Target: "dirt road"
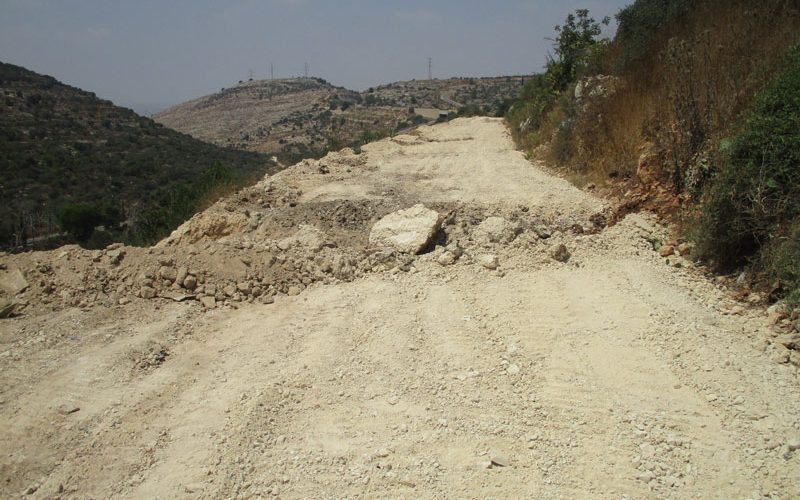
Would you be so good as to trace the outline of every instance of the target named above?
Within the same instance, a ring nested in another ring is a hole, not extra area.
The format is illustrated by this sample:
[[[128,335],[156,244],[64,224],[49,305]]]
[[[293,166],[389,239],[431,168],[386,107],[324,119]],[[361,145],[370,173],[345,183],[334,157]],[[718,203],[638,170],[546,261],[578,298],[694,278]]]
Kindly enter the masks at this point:
[[[0,321],[0,450],[0,490],[3,497],[62,498],[751,498],[799,498],[800,487],[800,404],[796,366],[775,362],[764,310],[739,306],[682,258],[661,259],[651,243],[665,232],[647,215],[633,215],[599,233],[568,231],[573,224],[585,225],[605,204],[529,162],[515,150],[500,120],[476,118],[420,129],[420,133],[367,145],[366,164],[319,176],[311,162],[293,167],[273,180],[297,187],[302,205],[360,200],[404,206],[459,204],[461,212],[538,218],[564,230],[541,231],[526,225],[510,243],[461,239],[465,255],[453,265],[440,265],[441,249],[416,257],[411,263],[361,275],[351,281],[312,282],[300,295],[277,294],[274,304],[244,301],[206,311],[197,303],[138,299],[123,305],[67,308]],[[498,256],[499,268],[492,271],[477,263],[484,252]],[[552,259],[551,250],[564,243],[572,256],[564,263]],[[171,246],[184,245],[180,231]]]

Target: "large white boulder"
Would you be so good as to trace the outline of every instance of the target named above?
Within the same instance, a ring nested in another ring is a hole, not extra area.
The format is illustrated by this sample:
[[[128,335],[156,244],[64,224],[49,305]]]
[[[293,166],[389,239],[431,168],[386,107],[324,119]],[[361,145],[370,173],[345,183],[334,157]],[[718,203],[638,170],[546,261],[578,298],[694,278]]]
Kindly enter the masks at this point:
[[[441,217],[436,211],[428,209],[421,203],[410,208],[391,213],[385,216],[374,225],[370,233],[369,240],[370,245],[374,247],[389,247],[401,252],[414,254],[423,250],[433,237],[440,225]]]

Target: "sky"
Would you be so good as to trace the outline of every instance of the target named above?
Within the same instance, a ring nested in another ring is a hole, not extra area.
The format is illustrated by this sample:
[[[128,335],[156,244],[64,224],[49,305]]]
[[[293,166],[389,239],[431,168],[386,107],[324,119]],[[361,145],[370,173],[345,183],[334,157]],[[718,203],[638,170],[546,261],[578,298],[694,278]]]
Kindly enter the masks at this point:
[[[434,78],[527,74],[541,70],[554,36],[553,28],[577,8],[588,8],[596,19],[613,15],[633,0],[493,0],[337,0],[0,0],[0,61],[20,65],[145,113],[214,92],[248,78],[251,70],[257,79],[268,77],[271,63],[276,77],[302,76],[307,62],[310,75],[323,78],[334,84],[357,90],[395,81],[427,78],[428,57],[432,57]]]

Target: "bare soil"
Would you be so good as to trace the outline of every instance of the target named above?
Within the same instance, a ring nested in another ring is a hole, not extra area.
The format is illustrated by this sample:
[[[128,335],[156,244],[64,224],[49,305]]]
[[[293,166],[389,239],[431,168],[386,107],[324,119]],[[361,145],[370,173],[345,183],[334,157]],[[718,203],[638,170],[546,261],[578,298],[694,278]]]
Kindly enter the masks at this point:
[[[359,156],[348,150],[292,167],[210,207],[152,249],[114,247],[94,253],[77,248],[0,257],[3,273],[19,270],[28,282],[26,291],[5,298],[19,304],[13,317],[0,320],[0,493],[1,497],[62,498],[795,498],[800,497],[800,419],[797,355],[780,343],[763,307],[737,303],[725,288],[704,276],[686,256],[660,257],[654,243],[669,240],[668,230],[648,214],[632,214],[604,229],[607,203],[574,187],[516,151],[500,119],[461,119],[365,146]],[[381,216],[420,202],[444,215],[443,229],[425,254],[413,256],[368,247],[369,229]],[[492,238],[481,225],[488,217],[502,217],[513,229],[512,240]],[[500,266],[492,271],[479,263],[495,255]],[[464,253],[452,264],[441,258],[445,252]]]

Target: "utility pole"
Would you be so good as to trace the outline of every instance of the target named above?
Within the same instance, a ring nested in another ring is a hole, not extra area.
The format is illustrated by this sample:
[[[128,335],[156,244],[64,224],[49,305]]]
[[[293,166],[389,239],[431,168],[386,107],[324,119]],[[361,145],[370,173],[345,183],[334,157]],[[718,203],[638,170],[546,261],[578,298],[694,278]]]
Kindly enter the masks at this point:
[[[270,63],[270,79],[273,80],[274,80],[274,68],[273,63]]]
[[[428,80],[432,80],[432,59],[430,56],[428,59]]]
[[[305,73],[305,78],[308,78],[308,66],[309,68],[307,61],[305,64],[305,70],[304,75]]]
[[[250,69],[248,74],[249,80],[253,80],[254,78],[254,73],[252,69]]]

